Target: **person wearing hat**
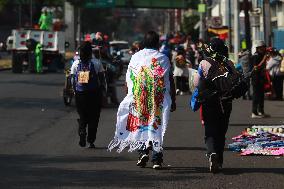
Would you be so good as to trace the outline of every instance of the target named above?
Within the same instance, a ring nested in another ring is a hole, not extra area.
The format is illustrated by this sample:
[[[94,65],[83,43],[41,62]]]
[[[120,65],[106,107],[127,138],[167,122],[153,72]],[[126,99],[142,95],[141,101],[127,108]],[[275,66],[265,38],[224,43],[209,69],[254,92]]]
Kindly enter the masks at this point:
[[[266,47],[265,42],[261,40],[256,40],[253,46],[252,52],[253,54],[251,58],[251,63],[253,67],[253,70],[251,75],[252,89],[253,89],[252,96],[252,113],[251,117],[254,118],[263,118],[269,116],[269,115],[264,113],[264,96],[265,90],[264,92],[265,79],[265,75],[266,63],[269,57],[269,56],[266,51]]]
[[[221,91],[215,82],[215,81],[219,81],[230,80],[226,77],[230,71],[230,75],[234,75],[238,73],[232,62],[228,60],[228,48],[225,44],[224,41],[218,38],[213,38],[210,43],[209,47],[208,47],[206,55],[199,65],[198,72],[194,77],[194,84],[202,100],[200,103],[202,105],[201,118],[203,124],[205,129],[205,137],[204,137],[207,150],[206,156],[208,157],[209,162],[209,166],[210,172],[215,173],[220,172],[222,168],[223,161],[223,157],[225,142],[225,136],[228,129],[229,120],[232,108],[232,97],[224,98]],[[223,80],[218,80],[222,78]],[[193,110],[196,111],[197,109]]]

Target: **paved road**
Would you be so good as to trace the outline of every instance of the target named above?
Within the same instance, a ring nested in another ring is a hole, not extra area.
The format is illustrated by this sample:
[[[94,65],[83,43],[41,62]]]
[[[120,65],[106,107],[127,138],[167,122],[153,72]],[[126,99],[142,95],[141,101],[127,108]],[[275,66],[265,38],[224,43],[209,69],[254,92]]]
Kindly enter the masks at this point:
[[[137,154],[124,152],[120,154],[113,152],[107,152],[106,147],[113,136],[115,128],[116,108],[103,109],[96,144],[98,148],[94,149],[79,148],[76,130],[76,122],[77,116],[74,107],[64,107],[61,94],[64,78],[64,74],[46,74],[42,75],[26,74],[12,74],[8,71],[0,72],[0,189],[17,188],[146,188],[269,188],[284,189],[284,158],[254,156],[243,157],[226,150],[224,168],[224,173],[215,175],[208,172],[208,165],[204,156],[203,131],[199,121],[199,115],[190,111],[187,107],[188,95],[177,97],[177,111],[171,114],[169,126],[165,138],[165,149],[164,154],[165,168],[159,171],[153,170],[149,166],[144,169],[136,168],[136,162]],[[251,106],[250,101],[241,101],[235,101],[228,135],[228,139],[239,134],[246,126],[254,124],[281,124],[284,120],[284,102],[270,101],[265,103],[267,112],[272,114],[271,118],[259,120],[249,119]],[[123,98],[122,88],[123,80],[118,81],[119,100]]]

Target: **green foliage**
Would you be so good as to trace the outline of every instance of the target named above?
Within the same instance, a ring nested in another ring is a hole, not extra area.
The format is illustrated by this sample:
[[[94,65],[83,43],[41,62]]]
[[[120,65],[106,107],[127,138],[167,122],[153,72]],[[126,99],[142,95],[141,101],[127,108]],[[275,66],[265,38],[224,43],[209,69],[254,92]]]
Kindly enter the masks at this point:
[[[7,4],[8,0],[0,0],[0,11],[2,11],[2,10],[5,6]]]
[[[199,31],[198,29],[194,29],[194,26],[198,23],[199,19],[200,19],[198,15],[190,15],[192,16],[184,17],[184,20],[182,24],[182,31],[186,33],[191,35],[191,36],[194,41],[197,40],[198,40],[199,35]]]

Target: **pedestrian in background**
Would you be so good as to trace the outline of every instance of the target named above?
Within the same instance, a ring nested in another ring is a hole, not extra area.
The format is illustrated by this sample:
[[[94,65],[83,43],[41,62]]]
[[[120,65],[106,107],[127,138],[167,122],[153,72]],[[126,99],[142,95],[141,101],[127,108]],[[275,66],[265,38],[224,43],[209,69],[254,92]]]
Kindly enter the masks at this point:
[[[242,51],[239,54],[239,62],[242,68],[242,72],[244,76],[248,86],[252,85],[251,84],[250,78],[251,72],[253,68],[253,67],[250,61],[251,55],[250,50],[247,49]],[[248,91],[243,97],[243,99],[247,99],[251,100],[251,94],[250,87]]]
[[[42,48],[42,44],[41,46],[40,42],[38,42],[35,49],[36,65],[36,71],[37,73],[41,73],[43,72],[42,65],[43,57]]]
[[[266,46],[264,42],[265,41],[258,40],[254,43],[252,51],[253,54],[251,58],[251,62],[253,67],[253,71],[251,77],[253,91],[252,98],[252,113],[251,117],[254,118],[261,118],[269,116],[268,114],[265,114],[264,109],[264,98],[265,92],[264,87],[266,79],[266,61],[267,61],[269,57],[266,51]]]
[[[96,139],[97,130],[100,116],[101,109],[102,95],[102,91],[105,90],[104,83],[105,80],[104,75],[104,69],[101,63],[98,59],[92,58],[92,46],[90,42],[85,42],[79,47],[80,53],[80,59],[77,60],[76,59],[71,68],[72,82],[75,93],[76,106],[79,117],[78,121],[79,125],[78,133],[80,138],[79,144],[82,148],[86,146],[86,136],[90,149],[95,147],[94,143]],[[85,131],[88,127],[88,132]]]
[[[188,80],[189,74],[189,70],[187,69],[192,67],[190,62],[187,58],[186,60],[186,53],[183,47],[182,48],[181,46],[177,48],[176,54],[173,55],[173,60],[172,60],[174,68],[173,74],[175,79],[176,93],[176,95],[184,95],[184,94],[187,90],[186,83]]]
[[[273,96],[273,100],[282,100],[283,98],[283,74],[280,70],[281,66],[282,57],[277,50],[273,48],[268,48],[269,56],[266,66],[266,68],[269,72],[270,78],[271,76],[273,90],[274,94]]]

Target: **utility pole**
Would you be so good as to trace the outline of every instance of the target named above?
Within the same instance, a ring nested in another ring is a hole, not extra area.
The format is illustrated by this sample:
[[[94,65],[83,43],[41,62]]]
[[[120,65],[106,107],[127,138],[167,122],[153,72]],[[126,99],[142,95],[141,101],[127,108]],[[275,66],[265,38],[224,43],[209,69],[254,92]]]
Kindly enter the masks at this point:
[[[74,5],[67,1],[65,1],[64,6],[64,20],[67,27],[67,29],[65,31],[65,39],[70,45],[69,50],[74,51],[76,48],[76,41],[75,24],[75,18],[74,14],[75,10]]]
[[[270,7],[269,0],[264,0],[263,3],[263,17],[264,21],[263,19],[264,33],[264,38],[266,45],[272,46],[271,45],[271,22]]]
[[[229,49],[230,53],[232,50],[232,26],[231,13],[232,11],[231,0],[226,0],[223,2],[224,4],[225,10],[224,21],[224,25],[228,27],[228,44]],[[222,6],[221,3],[222,4],[222,0],[220,0],[220,7]]]
[[[77,15],[78,13],[77,18],[77,34],[78,42],[77,47],[80,46],[81,42],[81,7],[78,7],[77,10],[78,10]]]
[[[235,0],[233,1],[234,13],[234,52],[235,62],[238,62],[239,44],[240,42],[239,39],[239,0]]]
[[[205,12],[201,11],[203,12],[200,12],[200,27],[199,38],[204,40],[205,38]],[[204,0],[200,0],[200,4],[204,4]]]
[[[22,18],[22,7],[21,2],[17,2],[19,3],[18,6],[18,14],[19,18],[18,16],[19,23],[18,24],[19,26],[17,27],[21,28]]]
[[[247,49],[251,49],[252,46],[251,43],[252,45],[251,40],[251,31],[250,27],[251,27],[250,23],[249,12],[249,8],[250,8],[248,0],[244,0],[243,3],[244,3],[243,6],[245,17],[245,31],[246,47]]]
[[[33,0],[30,0],[30,26],[33,27]]]

